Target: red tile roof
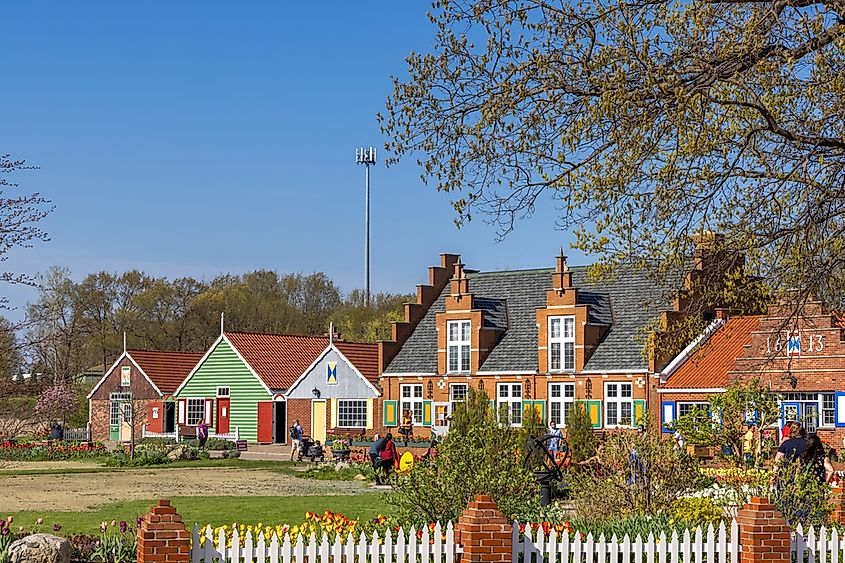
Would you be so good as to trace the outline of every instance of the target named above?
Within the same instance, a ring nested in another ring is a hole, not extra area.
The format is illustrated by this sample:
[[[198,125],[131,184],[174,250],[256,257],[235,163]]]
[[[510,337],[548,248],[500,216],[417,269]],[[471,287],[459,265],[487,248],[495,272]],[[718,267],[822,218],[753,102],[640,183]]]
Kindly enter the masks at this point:
[[[203,353],[161,351],[127,350],[127,352],[136,363],[159,389],[162,393],[169,394],[173,393],[202,358]]]
[[[672,389],[707,389],[728,387],[728,372],[733,370],[736,358],[742,356],[743,346],[751,342],[751,333],[759,327],[760,316],[737,316],[730,318],[673,373],[662,387]]]
[[[226,332],[225,336],[270,389],[276,390],[287,389],[317,358],[329,344],[329,337],[277,334]],[[364,344],[335,341],[335,345],[362,374],[373,383],[378,380],[378,344]]]

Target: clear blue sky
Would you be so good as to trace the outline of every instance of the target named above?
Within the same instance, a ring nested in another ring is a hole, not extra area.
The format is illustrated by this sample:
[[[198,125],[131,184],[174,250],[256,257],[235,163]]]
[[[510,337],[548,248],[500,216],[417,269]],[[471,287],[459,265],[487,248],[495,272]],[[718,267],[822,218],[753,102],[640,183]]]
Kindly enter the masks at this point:
[[[363,170],[355,165],[354,148],[361,144],[383,145],[375,116],[391,89],[390,75],[405,76],[404,58],[411,50],[429,50],[434,30],[425,16],[429,2],[45,2],[12,2],[4,6],[0,50],[4,54],[0,100],[0,151],[42,166],[40,171],[20,173],[15,179],[28,191],[39,191],[53,200],[57,210],[44,224],[53,241],[14,253],[4,268],[35,274],[55,265],[68,266],[77,279],[93,271],[138,268],[151,274],[209,279],[217,274],[267,268],[285,272],[325,271],[346,291],[363,285]],[[458,232],[448,197],[422,185],[414,161],[387,168],[381,162],[372,175],[372,284],[375,291],[409,292],[426,279],[426,269],[444,251],[461,253],[469,267],[487,269],[551,266],[558,247],[571,239],[555,229],[551,203],[501,243],[495,242],[495,229],[479,220]],[[34,296],[31,290],[5,286],[2,290],[20,307]]]

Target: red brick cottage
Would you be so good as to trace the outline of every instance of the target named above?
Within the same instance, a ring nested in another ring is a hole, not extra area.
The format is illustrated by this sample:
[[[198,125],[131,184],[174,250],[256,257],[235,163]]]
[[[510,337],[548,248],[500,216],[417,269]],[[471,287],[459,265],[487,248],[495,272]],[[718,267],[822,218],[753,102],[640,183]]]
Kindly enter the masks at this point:
[[[800,420],[810,432],[816,432],[822,440],[838,448],[845,447],[845,321],[841,314],[825,310],[819,302],[811,302],[804,305],[797,314],[793,314],[794,306],[784,303],[770,306],[766,315],[729,317],[723,313],[701,337],[663,370],[657,393],[660,397],[661,408],[656,413],[662,423],[669,422],[699,405],[706,405],[711,394],[722,392],[735,380],[746,381],[757,377],[779,395],[781,408],[780,428],[788,420]]]
[[[125,350],[97,383],[87,397],[89,401],[89,419],[92,441],[129,441],[134,431],[135,440],[140,440],[144,426],[151,432],[174,432],[176,423],[176,405],[171,396],[202,357],[201,353],[133,350]]]
[[[585,404],[596,430],[632,427],[643,422],[654,380],[665,362],[644,355],[644,337],[654,321],[670,322],[682,314],[682,299],[676,299],[678,284],[661,287],[649,273],[628,269],[619,270],[612,280],[597,282],[588,279],[586,267],[570,267],[564,255],[557,256],[555,268],[482,272],[466,269],[457,255],[442,254],[440,266],[429,268],[429,284],[418,286],[416,303],[406,304],[405,321],[394,324],[392,341],[380,343],[380,360],[384,368],[379,381],[384,394],[382,426],[395,427],[404,411],[411,410],[415,426],[445,431],[455,404],[463,400],[470,388],[484,389],[497,412],[507,412],[511,423],[518,426],[531,408],[546,422],[565,424],[568,411],[576,401]],[[707,260],[697,260],[697,268],[704,268]]]

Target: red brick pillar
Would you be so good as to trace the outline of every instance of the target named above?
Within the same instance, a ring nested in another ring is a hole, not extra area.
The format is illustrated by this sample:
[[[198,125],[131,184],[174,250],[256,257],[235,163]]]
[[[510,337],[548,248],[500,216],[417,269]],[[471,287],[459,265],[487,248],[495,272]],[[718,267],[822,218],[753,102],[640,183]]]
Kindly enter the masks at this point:
[[[463,546],[463,552],[460,563],[510,563],[512,559],[512,526],[504,516],[490,496],[486,495],[477,495],[460,516],[456,528],[456,540]]]
[[[170,505],[170,501],[162,499],[150,511],[143,519],[142,523],[138,530],[137,553],[137,563],[190,563],[190,536],[180,516],[176,513],[176,509]]]
[[[840,483],[837,487],[833,489],[832,501],[834,508],[831,518],[833,522],[837,523],[841,526],[845,526],[845,485]]]
[[[740,563],[758,563],[762,561],[790,563],[790,529],[782,514],[777,509],[768,499],[760,497],[752,497],[750,502],[738,511],[737,518],[739,529],[741,550],[740,555]]]

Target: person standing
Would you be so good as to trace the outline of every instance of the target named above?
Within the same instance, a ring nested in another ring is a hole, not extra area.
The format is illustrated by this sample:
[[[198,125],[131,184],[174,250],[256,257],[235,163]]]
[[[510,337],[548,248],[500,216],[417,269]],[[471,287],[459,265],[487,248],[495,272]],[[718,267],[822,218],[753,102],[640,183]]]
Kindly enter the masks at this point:
[[[384,440],[384,445],[380,452],[380,467],[383,471],[385,480],[389,477],[390,471],[398,464],[399,458],[392,435],[391,433],[387,433]]]
[[[209,436],[209,430],[207,425],[202,420],[197,427],[196,431],[196,435],[198,442],[199,448],[204,448]]]
[[[404,410],[402,418],[400,422],[399,433],[403,435],[404,439],[404,446],[408,447],[408,442],[413,433],[413,416],[411,410]]]
[[[800,458],[801,462],[804,467],[809,467],[821,483],[829,483],[834,473],[834,469],[828,456],[824,445],[816,434],[807,438],[807,446]]]
[[[293,424],[289,430],[289,434],[291,438],[291,442],[292,446],[290,456],[292,462],[296,453],[300,449],[302,442],[303,432],[302,428],[298,419],[295,419]]]
[[[775,463],[779,462],[784,459],[791,461],[801,458],[807,447],[807,435],[806,431],[800,423],[790,421],[787,435],[790,437],[782,442],[775,457]]]
[[[550,424],[548,435],[548,449],[553,458],[555,460],[560,449],[560,444],[562,437],[561,431],[553,420]]]
[[[375,434],[374,439],[369,450],[369,456],[371,460],[372,467],[375,475],[376,485],[380,485],[383,484],[379,474],[380,460],[380,453],[384,446],[385,438],[380,439],[378,434]]]

